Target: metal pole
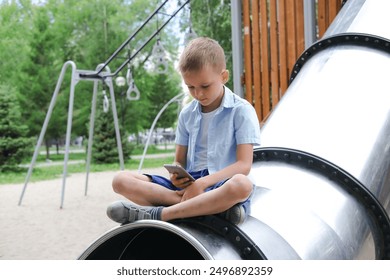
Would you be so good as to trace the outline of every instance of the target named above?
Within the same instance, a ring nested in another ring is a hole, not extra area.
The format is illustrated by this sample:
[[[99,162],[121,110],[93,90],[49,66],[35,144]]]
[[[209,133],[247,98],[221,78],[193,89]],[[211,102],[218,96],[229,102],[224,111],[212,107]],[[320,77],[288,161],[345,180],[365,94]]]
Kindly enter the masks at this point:
[[[101,69],[97,71],[97,74],[101,73],[106,66],[121,52],[130,42],[139,32],[159,11],[162,7],[164,7],[168,0],[165,0],[153,13],[149,15],[149,16],[137,30],[123,43],[122,44],[111,56],[104,64],[104,65]]]
[[[112,79],[111,77],[106,77],[105,82],[108,86],[109,88],[112,106],[113,117],[114,119],[114,124],[116,133],[117,145],[118,152],[120,164],[120,169],[124,171],[124,163],[123,152],[122,148],[121,137],[118,120],[117,112],[116,108],[116,104],[113,86]]]
[[[32,173],[33,168],[35,164],[39,151],[39,149],[43,141],[47,128],[49,122],[52,114],[60,88],[64,78],[66,69],[70,66],[71,66],[73,70],[74,70],[76,66],[75,65],[73,61],[69,61],[65,63],[64,63],[54,92],[45,118],[44,123],[39,136],[34,152],[33,157],[30,164],[27,176],[26,176],[24,185],[19,201],[18,205],[20,206],[22,202],[28,183]]]
[[[122,63],[122,65],[117,68],[110,76],[115,76],[141,51],[150,41],[158,35],[165,26],[169,23],[171,19],[175,17],[178,12],[188,3],[191,1],[189,0],[187,0],[181,7],[172,14],[168,20],[164,23],[147,39],[144,44],[133,53],[132,56],[125,60],[126,61]]]
[[[93,93],[92,102],[89,131],[88,142],[87,154],[86,171],[85,193],[85,197],[87,195],[88,187],[89,176],[91,159],[93,141],[94,131],[94,126],[96,110],[97,97],[98,89],[98,81],[94,81]]]
[[[311,0],[305,0],[304,3],[304,26],[305,44],[305,48],[309,48],[317,39],[316,32],[316,16],[315,1]]]
[[[180,98],[186,94],[184,93],[180,93],[167,102],[162,108],[156,116],[151,126],[148,136],[147,141],[145,145],[142,157],[139,165],[138,172],[139,173],[140,173],[143,165],[144,159],[145,158],[149,143],[150,143],[150,140],[153,133],[154,128],[157,122],[162,114],[166,109],[169,105]]]
[[[169,19],[160,26],[146,41],[134,54],[123,62],[121,66],[120,66],[111,74],[108,75],[111,77],[115,76],[142,50],[155,36],[157,36],[161,31],[184,7],[186,5],[191,1],[187,0],[169,17]],[[167,1],[165,1],[162,5],[153,12],[144,23],[136,32],[136,33],[129,37],[111,56],[104,64],[105,67],[108,66],[111,61],[119,55],[120,51],[124,49],[135,36],[139,30],[143,28],[150,19],[156,14],[157,14],[159,9],[164,6]],[[85,77],[96,78],[102,78],[100,75],[102,70],[93,73],[83,74],[80,76]]]
[[[75,86],[77,85],[78,81],[78,75],[75,64],[73,68],[72,66],[72,77],[71,84],[69,101],[68,110],[68,115],[67,126],[66,139],[65,154],[64,158],[63,177],[62,189],[61,200],[60,208],[62,209],[63,207],[65,191],[66,180],[67,174],[67,165],[69,157],[69,152],[72,123],[73,110],[74,102],[74,96]]]
[[[242,56],[243,52],[242,42],[242,38],[241,11],[241,0],[231,1],[231,8],[232,30],[232,48],[233,70],[232,68],[233,76],[233,82],[234,92],[241,97],[243,97],[243,89],[241,81],[241,75],[243,72],[243,60]]]

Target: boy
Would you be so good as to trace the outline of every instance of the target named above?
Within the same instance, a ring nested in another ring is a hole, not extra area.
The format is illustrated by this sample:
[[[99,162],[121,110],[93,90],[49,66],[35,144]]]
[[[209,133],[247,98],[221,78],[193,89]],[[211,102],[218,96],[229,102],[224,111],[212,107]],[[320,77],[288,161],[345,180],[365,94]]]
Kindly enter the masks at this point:
[[[192,181],[186,178],[177,179],[177,174],[170,174],[170,180],[160,176],[143,174],[134,174],[124,171],[116,175],[113,180],[113,190],[132,201],[116,201],[107,208],[107,215],[113,220],[120,223],[126,223],[144,219],[169,220],[222,213],[223,217],[235,224],[242,223],[248,214],[249,198],[253,190],[253,184],[246,176],[251,169],[253,157],[253,145],[258,145],[260,141],[260,127],[254,108],[245,100],[232,93],[224,84],[228,81],[229,73],[226,67],[224,51],[217,42],[209,38],[201,37],[191,41],[182,53],[179,62],[179,67],[182,77],[194,100],[180,112],[176,137],[175,163],[187,169],[196,180]]]

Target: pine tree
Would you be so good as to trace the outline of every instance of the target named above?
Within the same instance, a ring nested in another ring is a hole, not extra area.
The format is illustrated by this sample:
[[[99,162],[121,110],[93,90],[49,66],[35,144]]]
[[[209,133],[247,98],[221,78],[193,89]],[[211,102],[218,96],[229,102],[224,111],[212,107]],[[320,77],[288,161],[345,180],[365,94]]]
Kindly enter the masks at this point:
[[[8,86],[0,86],[0,171],[13,171],[18,169],[18,166],[31,150],[31,142],[26,136],[28,131],[27,126],[23,125],[20,110],[16,100],[16,94]]]
[[[98,103],[96,112],[95,127],[94,131],[93,148],[92,157],[95,163],[112,163],[119,162],[119,158],[116,139],[116,135],[114,123],[113,116],[111,108],[106,114]],[[126,141],[121,128],[122,140],[122,148],[125,162],[130,156],[132,149],[131,145]]]

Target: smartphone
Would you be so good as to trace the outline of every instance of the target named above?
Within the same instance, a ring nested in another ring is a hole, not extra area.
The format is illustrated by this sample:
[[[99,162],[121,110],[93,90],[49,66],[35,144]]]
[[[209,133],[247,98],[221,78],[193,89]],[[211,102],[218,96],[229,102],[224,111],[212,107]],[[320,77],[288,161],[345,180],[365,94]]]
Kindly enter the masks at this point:
[[[178,165],[172,164],[164,164],[164,166],[168,171],[170,173],[177,173],[178,175],[178,179],[184,178],[188,178],[192,181],[195,181],[195,179],[182,167]]]

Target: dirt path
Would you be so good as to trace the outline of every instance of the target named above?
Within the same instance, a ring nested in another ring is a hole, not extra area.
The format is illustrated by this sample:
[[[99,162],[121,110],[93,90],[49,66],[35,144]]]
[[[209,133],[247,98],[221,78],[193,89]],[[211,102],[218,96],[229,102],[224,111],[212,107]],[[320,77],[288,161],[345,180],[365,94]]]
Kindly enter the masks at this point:
[[[63,209],[60,209],[61,200],[62,178],[46,181],[31,183],[27,186],[22,205],[18,206],[20,195],[24,184],[6,185],[0,185],[0,260],[68,260],[77,259],[92,242],[107,231],[119,225],[107,218],[105,211],[108,204],[122,198],[111,190],[111,182],[115,172],[102,172],[100,173],[91,173],[89,179],[88,194],[84,197],[85,185],[85,173],[71,175],[66,179],[66,184]],[[163,168],[142,170],[146,173],[168,175]]]

